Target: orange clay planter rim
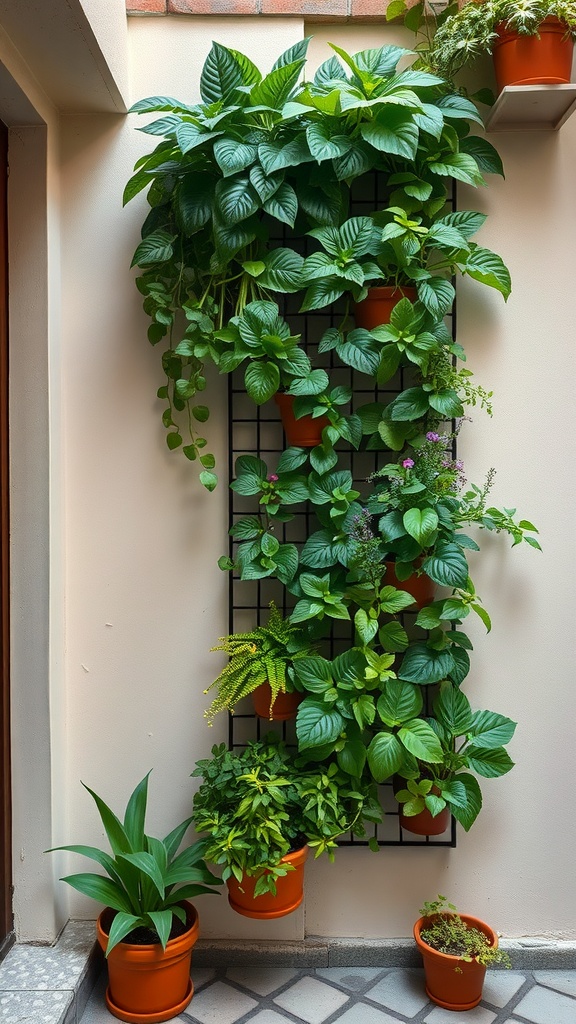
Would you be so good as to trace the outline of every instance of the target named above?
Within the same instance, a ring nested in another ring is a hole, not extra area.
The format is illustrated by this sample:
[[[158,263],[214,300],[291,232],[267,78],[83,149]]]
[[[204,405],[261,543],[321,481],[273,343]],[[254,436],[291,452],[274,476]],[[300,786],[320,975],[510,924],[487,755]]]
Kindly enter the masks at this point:
[[[384,578],[384,585],[391,585],[410,594],[415,600],[417,609],[421,609],[434,600],[436,586],[431,578],[425,573],[418,574],[414,573],[405,580],[400,581],[396,575],[394,562],[385,561],[386,571]],[[413,607],[409,607],[406,611],[413,611]]]
[[[402,285],[394,285],[390,286],[378,286],[369,288],[367,297],[355,305],[354,316],[356,326],[369,330],[386,323],[389,323],[392,310],[402,298],[407,298],[412,302],[417,301],[417,291],[414,286]]]
[[[298,908],[303,900],[304,865],[308,854],[308,847],[304,846],[299,850],[286,854],[279,863],[290,863],[295,869],[276,881],[277,897],[270,893],[255,897],[251,895],[257,878],[244,878],[242,884],[248,892],[239,892],[239,884],[234,877],[229,878],[226,883],[229,890],[229,901],[231,908],[243,916],[255,919],[270,920],[288,915]],[[258,903],[267,909],[257,910]]]
[[[326,416],[313,417],[308,414],[297,419],[294,414],[293,405],[295,396],[279,392],[273,396],[280,410],[284,430],[289,446],[307,448],[315,447],[322,443],[322,430],[331,423]]]
[[[439,814],[434,817],[427,807],[417,814],[409,817],[403,813],[403,805],[398,803],[400,824],[404,830],[416,835],[427,836],[434,836],[443,834],[448,828],[450,821],[450,810],[447,805]],[[407,789],[407,780],[399,776],[394,776],[393,783],[394,796],[401,789]],[[436,795],[440,795],[440,790],[434,785],[431,792]]]
[[[556,18],[551,17],[544,20],[539,27],[539,36],[522,36],[507,28],[503,22],[495,27],[498,37],[493,50],[493,59],[498,91],[501,92],[504,86],[569,84],[571,79],[573,41],[571,37],[564,38],[567,30],[567,25]]]
[[[190,968],[192,949],[198,938],[199,927],[197,910],[190,902],[182,900],[181,906],[186,910],[189,926],[186,932],[168,941],[165,952],[160,943],[141,945],[122,942],[115,946],[107,960],[109,983],[106,993],[106,1005],[113,1015],[132,1024],[157,1024],[177,1016],[189,1003],[193,994],[193,986],[190,979]],[[97,938],[100,946],[104,952],[108,941],[108,930],[113,911],[107,907],[100,915],[97,921]]]
[[[267,683],[263,683],[252,692],[252,698],[255,711],[258,717],[271,721],[285,721],[294,718],[299,705],[304,698],[304,694],[297,692],[279,692],[272,706],[272,711],[270,715],[270,707],[272,695],[271,686]]]
[[[427,944],[420,936],[421,931],[429,924],[431,918],[419,918],[413,929],[414,938],[423,958],[426,983],[426,993],[433,1002],[447,1010],[462,1011],[474,1008],[481,1000],[486,967],[474,961],[467,962],[456,956],[442,953]],[[462,913],[461,918],[468,927],[475,928],[482,932],[488,937],[490,944],[495,950],[498,946],[498,937],[492,928],[480,919]],[[461,995],[461,1001],[454,1001],[454,995]]]

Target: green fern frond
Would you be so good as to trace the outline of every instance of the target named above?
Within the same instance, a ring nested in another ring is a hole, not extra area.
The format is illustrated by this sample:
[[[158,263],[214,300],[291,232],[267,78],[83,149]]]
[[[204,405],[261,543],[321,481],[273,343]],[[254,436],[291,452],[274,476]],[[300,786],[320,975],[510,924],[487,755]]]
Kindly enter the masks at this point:
[[[288,668],[296,658],[309,655],[313,651],[300,628],[287,622],[275,604],[271,601],[269,618],[266,626],[257,626],[251,631],[233,634],[219,638],[219,644],[210,649],[228,654],[229,660],[218,676],[204,692],[208,692],[216,686],[218,693],[205,715],[210,724],[217,713],[227,709],[232,712],[236,704],[263,683],[269,683],[272,692],[271,707],[280,692],[288,692]]]

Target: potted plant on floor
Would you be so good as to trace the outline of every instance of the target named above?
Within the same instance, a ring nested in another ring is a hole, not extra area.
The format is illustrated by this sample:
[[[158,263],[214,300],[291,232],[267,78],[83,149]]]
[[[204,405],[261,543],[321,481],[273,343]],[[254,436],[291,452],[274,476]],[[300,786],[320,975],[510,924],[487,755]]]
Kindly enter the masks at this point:
[[[507,968],[511,966],[508,954],[498,948],[498,938],[496,932],[481,920],[467,915],[460,915],[453,904],[447,903],[446,897],[439,895],[436,901],[426,902],[420,912],[421,916],[414,926],[414,937],[423,959],[427,994],[432,1001],[449,1010],[460,1011],[471,1009],[480,1002],[485,975],[487,966],[498,963]]]
[[[300,628],[285,620],[272,601],[267,625],[258,625],[253,630],[220,638],[220,643],[211,651],[223,651],[230,657],[227,664],[205,693],[216,687],[218,693],[205,715],[211,725],[214,714],[226,709],[232,712],[239,701],[251,693],[256,713],[261,717],[273,720],[284,720],[294,717],[299,703],[302,698],[294,672],[294,664],[297,660],[308,656],[314,652]]]
[[[284,743],[271,735],[260,741],[250,743],[241,752],[229,751],[224,744],[212,748],[212,757],[198,762],[194,775],[204,779],[194,799],[194,820],[198,831],[207,832],[206,856],[213,864],[223,867],[222,876],[229,888],[229,902],[236,912],[251,918],[272,919],[290,914],[302,903],[304,864],[310,847],[314,848],[316,857],[325,852],[333,859],[337,836],[345,833],[364,834],[363,820],[380,821],[381,812],[371,783],[350,780],[340,772],[336,764],[298,768]]]
[[[188,900],[203,893],[214,893],[221,880],[210,873],[204,861],[205,841],[199,840],[177,853],[192,819],[188,817],[162,840],[146,835],[145,830],[149,772],[135,789],[129,799],[122,822],[97,794],[86,786],[97,806],[111,849],[111,854],[92,846],[70,845],[53,848],[79,854],[98,863],[109,877],[94,873],[83,873],[67,876],[62,879],[80,892],[106,905],[97,922],[97,939],[107,958],[109,983],[106,993],[106,1005],[113,1015],[132,1024],[153,1024],[176,1017],[190,1003],[193,993],[190,971],[192,949],[198,938],[198,913]]]

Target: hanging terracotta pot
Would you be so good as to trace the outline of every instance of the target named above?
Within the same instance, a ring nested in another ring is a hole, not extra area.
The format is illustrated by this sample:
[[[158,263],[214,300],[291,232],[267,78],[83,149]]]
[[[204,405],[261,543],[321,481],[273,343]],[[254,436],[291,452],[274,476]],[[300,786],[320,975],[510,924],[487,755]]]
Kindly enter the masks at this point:
[[[400,824],[403,829],[413,834],[421,836],[434,836],[441,835],[448,829],[450,822],[450,811],[447,805],[438,815],[433,816],[429,810],[425,808],[417,815],[409,816],[405,815],[402,809],[403,805],[400,805]],[[435,795],[440,795],[440,791],[434,786],[431,791]]]
[[[106,1004],[109,1011],[116,1017],[131,1024],[153,1024],[171,1019],[181,1013],[192,999],[193,989],[190,973],[192,949],[198,938],[198,914],[192,904],[183,900],[182,905],[186,912],[188,928],[184,934],[168,941],[165,951],[160,944],[140,945],[120,942],[112,950],[107,960],[109,983],[106,993]],[[97,921],[97,936],[99,944],[104,952],[107,946],[109,929],[115,912],[107,907],[100,915]]]
[[[502,24],[495,27],[499,39],[494,43],[493,58],[498,91],[509,85],[570,84],[573,52],[573,40],[567,33],[567,25],[555,18],[547,18],[539,27],[539,36],[519,35]]]
[[[391,313],[395,305],[403,298],[408,298],[413,304],[417,299],[417,291],[415,287],[404,285],[400,286],[382,286],[370,288],[367,297],[362,301],[356,304],[354,314],[356,326],[367,330],[371,330],[377,327],[390,322]]]
[[[254,889],[258,878],[245,876],[241,884],[233,877],[229,878],[226,883],[229,891],[229,903],[236,912],[247,917],[261,919],[273,919],[285,916],[297,909],[303,899],[304,866],[308,853],[308,847],[307,846],[288,854],[280,862],[292,864],[294,869],[276,881],[276,896],[270,893],[254,896]]]
[[[430,918],[421,918],[415,923],[413,933],[417,945],[422,955],[425,974],[426,992],[429,998],[440,1006],[449,1010],[462,1011],[474,1008],[481,1000],[486,968],[475,960],[467,962],[458,957],[442,953],[429,946],[421,937],[421,931],[430,925]],[[496,934],[489,926],[477,918],[466,915],[460,915],[466,925],[477,929],[487,936],[492,947],[497,949],[498,939]]]
[[[275,721],[285,721],[295,717],[298,707],[305,695],[296,691],[291,693],[279,692],[271,708],[272,692],[269,684],[263,683],[253,691],[252,696],[255,712],[259,717]]]
[[[290,446],[305,448],[315,447],[322,443],[322,430],[329,425],[329,419],[325,416],[314,418],[308,414],[296,419],[293,408],[294,396],[278,392],[273,398],[280,410],[283,426],[287,441]]]
[[[398,589],[403,590],[410,594],[415,599],[417,609],[419,610],[434,600],[435,594],[435,583],[424,573],[417,575],[416,573],[405,580],[399,580],[395,574],[395,562],[385,562],[386,572],[383,582],[384,585],[391,585]]]

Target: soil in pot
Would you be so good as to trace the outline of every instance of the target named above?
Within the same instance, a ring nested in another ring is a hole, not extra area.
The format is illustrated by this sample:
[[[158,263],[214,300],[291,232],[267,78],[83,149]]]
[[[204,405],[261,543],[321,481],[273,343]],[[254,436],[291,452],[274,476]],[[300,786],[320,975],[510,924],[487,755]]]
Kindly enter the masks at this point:
[[[229,903],[236,912],[247,917],[261,919],[275,919],[292,913],[303,902],[304,865],[308,854],[308,846],[302,848],[286,855],[281,862],[291,864],[294,869],[276,881],[276,895],[269,893],[253,896],[257,878],[245,876],[241,884],[233,877],[229,878],[226,883],[229,891]]]
[[[502,24],[496,27],[498,39],[494,46],[493,56],[498,92],[508,85],[570,84],[573,52],[573,40],[566,33],[566,25],[555,18],[548,18],[539,26],[539,36],[529,36],[519,35]]]
[[[384,577],[383,584],[392,586],[398,589],[403,590],[410,594],[415,600],[418,611],[434,600],[435,594],[435,583],[424,573],[419,575],[415,573],[406,580],[399,580],[395,572],[395,562],[385,562],[386,572]],[[409,611],[414,610],[409,607]]]
[[[419,933],[431,923],[428,918],[420,918],[414,926],[414,938],[423,958],[426,986],[426,993],[430,999],[443,1008],[455,1011],[471,1009],[481,1001],[486,968],[475,960],[467,962],[458,957],[442,953],[426,944]],[[468,915],[460,915],[467,926],[475,928],[487,935],[491,946],[497,949],[498,939],[496,934],[484,921]]]
[[[293,408],[294,396],[278,392],[273,398],[280,410],[283,426],[287,441],[290,446],[306,448],[315,447],[322,443],[322,431],[329,423],[328,417],[322,416],[314,418],[308,414],[296,419]]]
[[[164,952],[160,943],[147,944],[122,942],[115,946],[107,960],[109,983],[106,993],[106,1004],[109,1011],[116,1017],[131,1024],[154,1024],[171,1019],[183,1011],[192,998],[193,990],[190,974],[192,949],[198,938],[198,914],[192,904],[183,901],[189,927],[183,934],[169,940]],[[99,945],[105,951],[114,911],[107,908],[99,917],[97,923],[97,934]]]
[[[285,721],[295,717],[299,705],[305,696],[297,691],[290,693],[279,692],[271,708],[272,692],[269,684],[263,683],[253,691],[252,696],[254,708],[257,715],[262,718],[275,721]]]
[[[356,304],[354,314],[356,326],[368,330],[390,322],[390,316],[395,305],[405,297],[413,303],[417,300],[417,291],[415,287],[409,286],[382,286],[369,288],[367,297],[363,301]]]

